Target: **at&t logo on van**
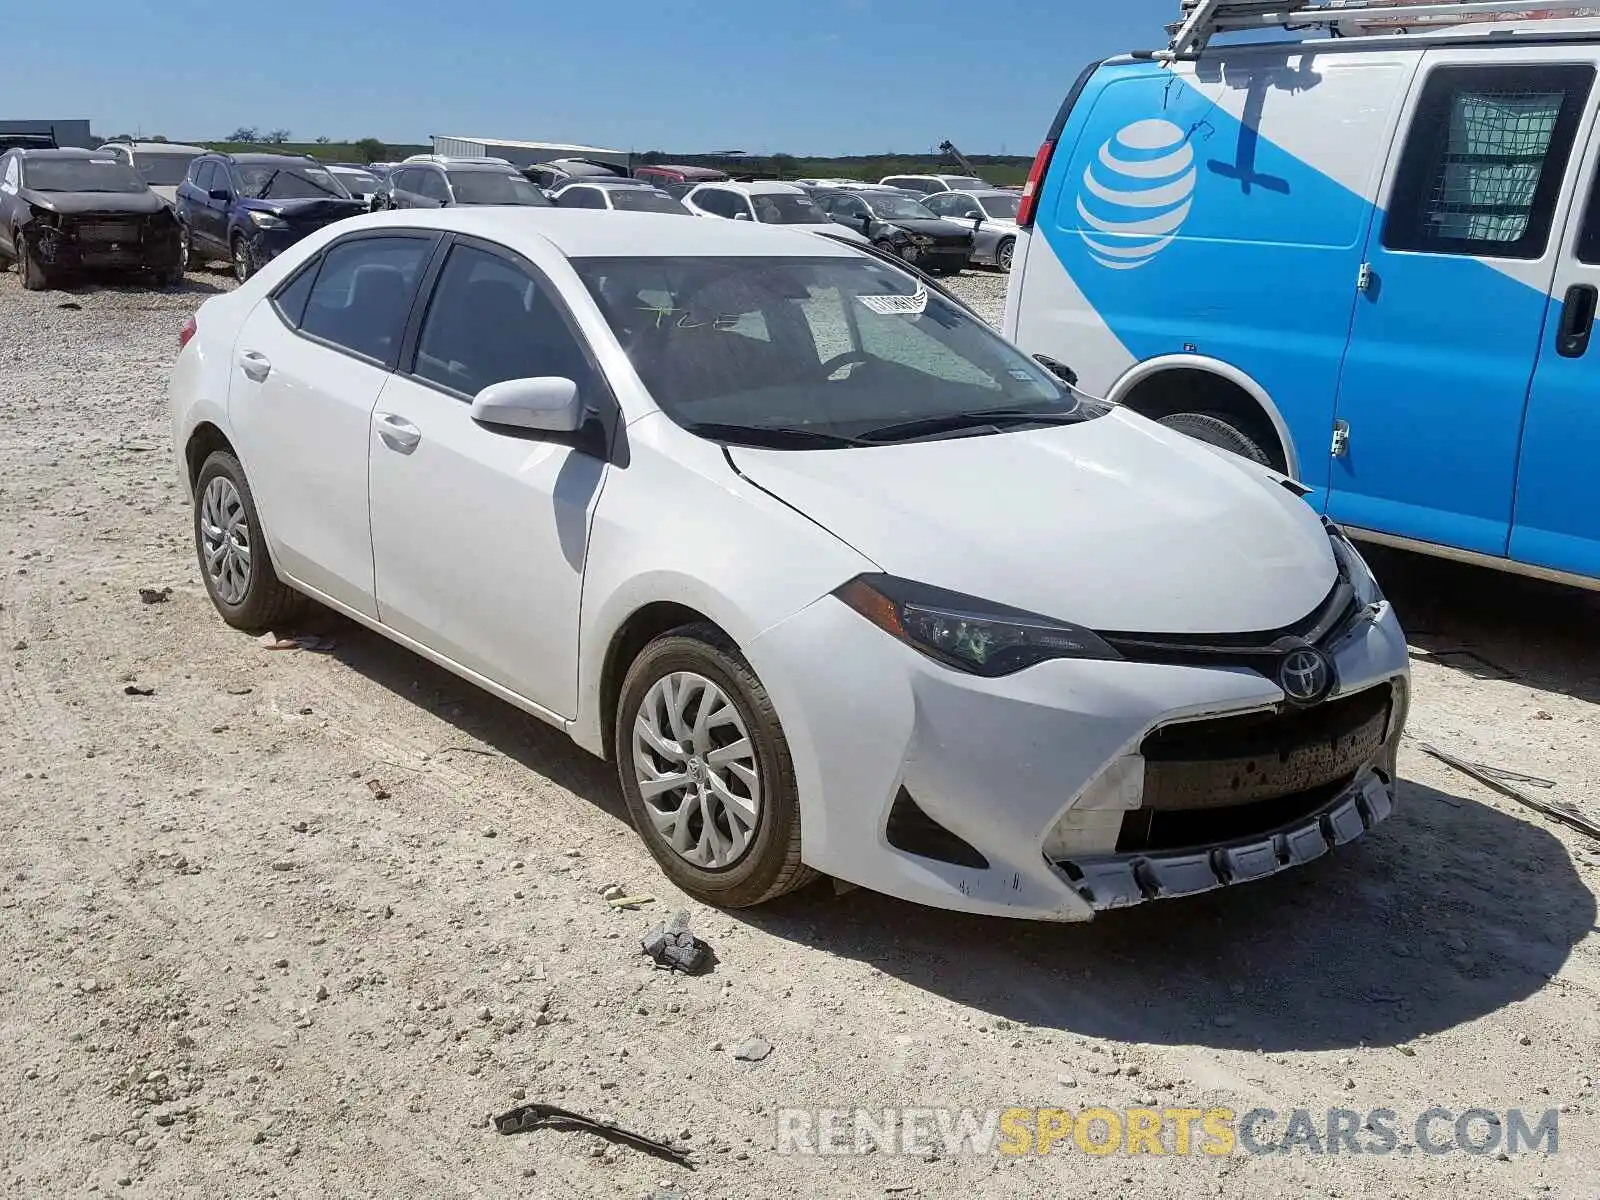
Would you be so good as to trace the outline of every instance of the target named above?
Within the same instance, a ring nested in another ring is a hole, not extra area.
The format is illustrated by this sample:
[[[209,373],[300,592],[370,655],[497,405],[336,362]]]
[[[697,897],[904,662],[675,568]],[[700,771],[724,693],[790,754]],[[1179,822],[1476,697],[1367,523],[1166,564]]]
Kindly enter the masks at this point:
[[[1129,270],[1145,265],[1175,239],[1189,213],[1197,180],[1194,154],[1184,130],[1165,119],[1145,119],[1130,123],[1101,145],[1095,160],[1085,169],[1076,207],[1084,226],[1079,233],[1095,262],[1112,269]]]

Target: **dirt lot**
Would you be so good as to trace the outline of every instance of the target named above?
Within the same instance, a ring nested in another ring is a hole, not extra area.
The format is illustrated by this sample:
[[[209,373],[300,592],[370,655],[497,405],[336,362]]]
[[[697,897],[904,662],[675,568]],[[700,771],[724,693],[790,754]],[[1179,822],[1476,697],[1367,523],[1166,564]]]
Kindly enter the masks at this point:
[[[611,771],[548,730],[369,633],[328,616],[301,630],[329,639],[323,651],[273,651],[215,619],[193,564],[188,509],[169,460],[163,384],[183,318],[226,277],[196,274],[182,295],[111,289],[24,295],[13,273],[0,276],[0,964],[0,1193],[19,1196],[772,1197],[1588,1196],[1600,1185],[1594,1075],[1600,1067],[1599,847],[1492,794],[1409,747],[1398,814],[1366,841],[1269,883],[1063,928],[963,917],[821,886],[759,911],[723,914],[686,903],[658,874],[628,827]],[[1403,1136],[1425,1108],[1560,1110],[1559,1155],[1144,1157],[780,1156],[774,1112],[784,1106],[1124,1106],[1148,1100],[1167,1107],[1395,1109]],[[1600,602],[1594,597],[1404,557],[1374,559],[1416,646],[1415,736],[1557,783],[1554,793],[1600,812]],[[694,1154],[692,1171],[570,1131],[500,1137],[484,1120],[527,1095],[678,1140]],[[636,941],[648,925],[683,906],[717,951],[715,971],[690,980],[651,970]],[[642,912],[613,911],[598,895],[611,882],[659,898]],[[731,1054],[754,1033],[774,1047],[762,1062]],[[997,276],[962,285],[996,302]],[[165,603],[142,604],[140,587],[173,589]]]

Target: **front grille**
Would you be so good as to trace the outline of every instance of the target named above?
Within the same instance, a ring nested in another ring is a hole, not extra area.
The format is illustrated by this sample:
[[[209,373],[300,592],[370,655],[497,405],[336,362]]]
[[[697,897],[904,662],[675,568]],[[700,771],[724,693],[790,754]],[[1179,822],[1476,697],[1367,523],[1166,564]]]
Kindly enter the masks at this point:
[[[93,245],[117,243],[122,244],[136,243],[140,241],[144,222],[138,218],[93,218],[79,221],[73,226],[81,244]]]
[[[1143,803],[1125,817],[1118,843],[1118,851],[1169,849],[1252,835],[1278,827],[1318,808],[1378,757],[1388,733],[1395,698],[1392,685],[1384,684],[1307,709],[1290,708],[1173,724],[1154,730],[1139,747],[1146,762]]]

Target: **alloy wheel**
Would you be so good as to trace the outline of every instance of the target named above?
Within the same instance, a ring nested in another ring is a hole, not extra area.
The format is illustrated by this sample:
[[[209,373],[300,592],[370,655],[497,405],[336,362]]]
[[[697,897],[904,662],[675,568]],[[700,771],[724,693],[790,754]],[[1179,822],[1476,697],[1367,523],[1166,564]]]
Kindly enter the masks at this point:
[[[1014,241],[1007,240],[1002,243],[997,256],[999,268],[1006,273],[1011,271],[1014,249]]]
[[[201,500],[200,524],[204,564],[215,594],[228,605],[237,605],[243,602],[251,583],[252,542],[247,513],[238,489],[230,479],[219,475],[208,481]]]
[[[695,672],[681,671],[664,675],[650,687],[636,716],[633,731],[633,765],[643,805],[657,833],[684,860],[703,869],[729,868],[746,855],[761,818],[761,782],[756,753],[743,717],[727,694],[715,682]]]
[[[233,248],[233,261],[235,278],[241,283],[248,281],[252,273],[252,263],[249,247],[244,238],[240,237],[234,239]]]

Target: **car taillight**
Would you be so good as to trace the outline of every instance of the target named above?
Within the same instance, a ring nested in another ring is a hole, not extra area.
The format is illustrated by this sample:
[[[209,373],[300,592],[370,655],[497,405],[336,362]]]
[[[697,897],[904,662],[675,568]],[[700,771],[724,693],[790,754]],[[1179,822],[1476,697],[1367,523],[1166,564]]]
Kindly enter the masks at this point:
[[[1035,219],[1039,192],[1042,188],[1055,147],[1054,140],[1046,140],[1040,147],[1036,155],[1023,190],[1018,210],[1017,223],[1021,228],[1032,228]]]
[[[179,337],[180,350],[184,348],[195,335],[197,331],[197,321],[192,315],[185,323],[180,332]]]

